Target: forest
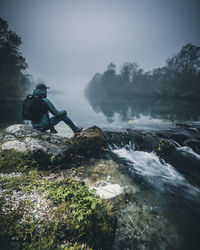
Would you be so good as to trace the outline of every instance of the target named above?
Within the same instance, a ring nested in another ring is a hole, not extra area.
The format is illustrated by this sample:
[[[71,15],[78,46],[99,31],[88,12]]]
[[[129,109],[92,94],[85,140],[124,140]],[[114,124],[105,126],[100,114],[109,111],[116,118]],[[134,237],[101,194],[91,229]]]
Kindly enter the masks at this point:
[[[22,41],[19,35],[17,35],[14,31],[10,30],[6,21],[0,18],[0,99],[2,100],[6,99],[6,100],[15,98],[19,98],[23,96],[25,92],[28,88],[31,81],[30,75],[26,74],[26,70],[28,66],[24,58],[21,53],[20,48]]]
[[[112,62],[107,66],[107,70],[102,74],[98,73],[95,74],[87,86],[85,90],[86,97],[90,100],[95,98],[95,101],[108,101],[109,99],[116,100],[128,98],[137,97],[148,97],[171,98],[198,99],[200,95],[200,47],[188,43],[176,54],[166,60],[166,65],[163,67],[154,69],[151,71],[146,72],[135,62],[131,63],[131,62],[124,63],[121,67],[118,74],[116,65]]]

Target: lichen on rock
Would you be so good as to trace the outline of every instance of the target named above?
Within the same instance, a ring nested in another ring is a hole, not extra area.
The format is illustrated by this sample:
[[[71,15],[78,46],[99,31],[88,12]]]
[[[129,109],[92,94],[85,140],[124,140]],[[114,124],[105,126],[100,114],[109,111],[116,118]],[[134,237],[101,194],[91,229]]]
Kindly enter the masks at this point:
[[[99,128],[95,127],[90,128],[85,130],[79,135],[72,138],[67,138],[63,136],[54,135],[46,132],[41,132],[26,125],[18,124],[9,127],[2,132],[0,136],[0,150],[8,150],[13,149],[19,152],[23,152],[31,154],[35,161],[37,161],[39,165],[47,166],[51,163],[52,155],[54,160],[54,165],[65,164],[65,166],[73,162],[77,163],[82,161],[86,157],[99,152],[103,149],[107,147],[107,140],[103,133]]]
[[[108,205],[100,199],[95,196],[84,183],[78,183],[67,177],[62,175],[57,175],[55,180],[48,172],[43,173],[36,171],[32,171],[19,175],[4,175],[0,180],[0,185],[3,189],[0,193],[0,216],[1,224],[0,245],[1,249],[9,248],[10,249],[59,249],[62,247],[83,245],[96,249],[110,249],[114,237],[115,225],[115,216],[109,209]]]

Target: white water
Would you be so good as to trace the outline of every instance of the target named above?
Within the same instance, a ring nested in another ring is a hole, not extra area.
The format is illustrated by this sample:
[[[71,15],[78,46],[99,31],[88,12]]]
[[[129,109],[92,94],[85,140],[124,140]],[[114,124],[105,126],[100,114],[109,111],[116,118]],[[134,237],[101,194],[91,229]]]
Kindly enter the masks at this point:
[[[188,155],[189,154],[199,160],[200,160],[200,155],[196,153],[192,150],[193,149],[187,146],[183,146],[185,147],[178,147],[177,150],[182,151],[184,153]]]
[[[126,160],[129,166],[129,170],[132,175],[138,175],[143,177],[145,181],[146,181],[152,186],[163,192],[163,191],[174,192],[181,191],[181,193],[193,199],[197,199],[200,195],[200,189],[194,186],[188,182],[182,174],[181,174],[171,165],[162,160],[153,152],[150,153],[142,151],[135,151],[127,146],[120,149],[114,149],[113,151],[118,157]],[[182,150],[186,150],[185,148]],[[191,154],[191,149],[190,152]]]

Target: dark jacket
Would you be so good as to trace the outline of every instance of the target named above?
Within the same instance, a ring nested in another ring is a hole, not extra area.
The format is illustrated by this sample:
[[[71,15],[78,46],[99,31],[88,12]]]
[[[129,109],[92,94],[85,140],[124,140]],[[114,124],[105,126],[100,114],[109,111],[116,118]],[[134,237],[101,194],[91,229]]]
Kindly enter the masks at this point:
[[[35,89],[33,93],[33,96],[38,97],[44,100],[47,105],[48,109],[49,112],[55,116],[62,116],[66,114],[66,110],[64,110],[58,111],[49,99],[46,98],[47,96],[45,92],[43,90],[39,89]],[[49,125],[48,113],[45,113],[42,117],[40,121],[38,122],[32,121],[32,126],[35,128],[40,128],[45,127]]]

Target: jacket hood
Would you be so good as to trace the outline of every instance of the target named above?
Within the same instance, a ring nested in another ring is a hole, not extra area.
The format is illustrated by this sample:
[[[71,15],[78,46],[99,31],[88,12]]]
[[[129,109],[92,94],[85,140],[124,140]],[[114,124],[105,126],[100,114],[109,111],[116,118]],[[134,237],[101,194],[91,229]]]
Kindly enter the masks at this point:
[[[46,92],[40,89],[35,89],[33,92],[33,96],[41,98],[46,98],[47,96],[47,94],[45,93]]]

